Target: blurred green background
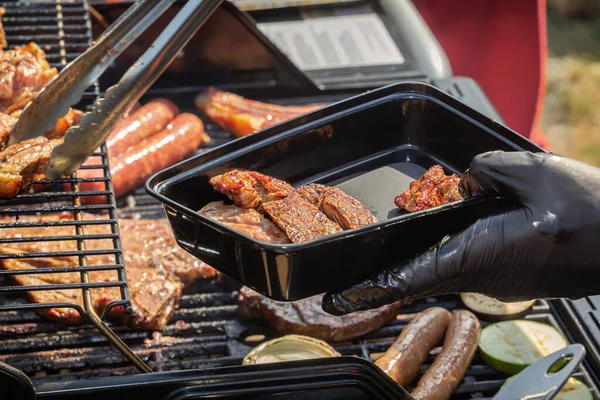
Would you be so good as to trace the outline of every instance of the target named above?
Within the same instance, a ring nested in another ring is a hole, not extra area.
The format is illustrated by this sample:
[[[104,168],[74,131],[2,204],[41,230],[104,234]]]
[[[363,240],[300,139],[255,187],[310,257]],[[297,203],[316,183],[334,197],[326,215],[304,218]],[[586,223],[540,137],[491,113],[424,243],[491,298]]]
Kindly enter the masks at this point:
[[[581,160],[600,167],[600,0],[547,0],[548,10],[548,39],[547,88],[544,110],[541,123],[544,131],[550,139],[553,152]]]

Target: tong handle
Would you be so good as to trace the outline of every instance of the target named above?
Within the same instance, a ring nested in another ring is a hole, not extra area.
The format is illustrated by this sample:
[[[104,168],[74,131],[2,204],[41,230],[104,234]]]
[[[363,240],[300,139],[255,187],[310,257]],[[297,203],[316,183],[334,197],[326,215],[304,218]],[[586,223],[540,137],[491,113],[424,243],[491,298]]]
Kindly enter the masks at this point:
[[[66,114],[71,106],[78,103],[86,89],[91,86],[122,52],[161,15],[173,4],[175,0],[139,0],[128,8],[101,36],[92,46],[70,63],[41,90],[37,95],[25,108],[20,118],[11,130],[9,137],[9,144],[13,144],[42,135],[54,127],[58,119]]]
[[[223,0],[189,0],[150,47],[125,74],[118,83],[107,90],[104,98],[96,101],[91,110],[82,117],[79,126],[74,126],[67,131],[64,142],[54,148],[46,175],[51,179],[74,172],[105,140],[121,117],[143,94],[156,80],[204,22],[220,4]]]
[[[492,400],[520,400],[524,399],[531,400],[550,400],[554,398],[565,384],[568,379],[581,362],[585,354],[585,347],[580,344],[572,344],[545,357],[537,361],[525,369],[513,378]],[[563,359],[568,359],[565,365],[556,373],[549,373],[551,368]]]

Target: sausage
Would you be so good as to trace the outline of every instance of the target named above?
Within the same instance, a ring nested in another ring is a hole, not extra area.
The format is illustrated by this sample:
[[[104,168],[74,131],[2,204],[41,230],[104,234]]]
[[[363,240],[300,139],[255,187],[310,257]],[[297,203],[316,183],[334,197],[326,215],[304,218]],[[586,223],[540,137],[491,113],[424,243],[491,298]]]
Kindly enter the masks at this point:
[[[411,383],[417,375],[421,366],[427,358],[430,351],[441,342],[451,319],[451,313],[445,309],[440,307],[431,307],[417,314],[403,330],[400,335],[380,359],[374,362],[385,373],[401,386],[405,386]]]
[[[153,174],[171,165],[180,161],[195,150],[202,142],[205,134],[202,121],[193,114],[184,113],[179,115],[160,132],[144,140],[120,154],[110,158],[111,173],[115,195],[119,197],[140,186]]]
[[[416,400],[448,400],[461,381],[476,352],[481,326],[476,316],[467,310],[457,310],[452,313],[452,317],[445,338],[442,351],[436,358],[434,362],[419,381],[417,386],[411,394]]]
[[[130,147],[137,144],[144,139],[163,130],[171,120],[172,121],[179,112],[178,107],[168,99],[160,98],[149,102],[118,122],[116,126],[106,140],[109,158],[120,154]]]

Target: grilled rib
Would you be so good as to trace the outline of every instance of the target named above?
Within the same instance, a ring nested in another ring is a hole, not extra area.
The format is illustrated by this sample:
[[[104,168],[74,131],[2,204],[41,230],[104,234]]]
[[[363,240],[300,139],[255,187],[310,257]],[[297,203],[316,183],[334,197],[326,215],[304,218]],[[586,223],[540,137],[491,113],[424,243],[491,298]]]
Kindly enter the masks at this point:
[[[340,189],[319,184],[310,184],[297,189],[301,195],[317,207],[330,219],[338,224],[344,229],[353,229],[362,226],[378,222],[378,219],[364,206],[357,200],[345,193]]]

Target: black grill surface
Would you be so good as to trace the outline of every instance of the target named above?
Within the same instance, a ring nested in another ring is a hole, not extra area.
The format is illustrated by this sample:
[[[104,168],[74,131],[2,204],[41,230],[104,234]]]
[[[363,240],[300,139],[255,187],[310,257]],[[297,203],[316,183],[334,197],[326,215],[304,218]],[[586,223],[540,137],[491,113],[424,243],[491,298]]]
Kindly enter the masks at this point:
[[[94,154],[96,163],[81,168],[101,170],[100,178],[82,179],[77,177],[40,182],[51,187],[34,193],[22,193],[12,200],[0,202],[0,230],[10,228],[24,229],[29,228],[42,228],[35,237],[25,234],[8,237],[0,237],[0,246],[9,246],[24,242],[36,242],[45,243],[58,240],[69,241],[69,249],[59,252],[32,252],[16,254],[0,253],[0,260],[18,259],[39,260],[44,257],[75,256],[74,264],[60,269],[63,274],[95,269],[114,271],[114,277],[108,282],[102,282],[43,284],[27,286],[16,286],[10,278],[15,274],[8,270],[0,270],[0,310],[30,309],[34,307],[71,307],[84,314],[80,304],[49,301],[44,304],[30,304],[10,294],[21,294],[25,291],[60,290],[75,290],[81,292],[81,288],[104,287],[116,287],[121,289],[121,299],[116,299],[109,307],[129,304],[129,297],[123,265],[116,221],[116,210],[107,165],[105,148]],[[35,42],[44,50],[50,63],[59,69],[71,61],[91,44],[91,28],[86,3],[79,1],[37,1],[0,3],[6,10],[3,23],[9,48]],[[105,189],[98,191],[81,191],[77,189],[81,182],[105,181]],[[107,195],[106,203],[86,206],[81,206],[81,197],[94,195]],[[114,255],[114,264],[87,266],[94,264],[94,256]],[[98,95],[97,86],[88,89],[80,105],[81,109]],[[86,251],[86,243],[108,239],[106,247]],[[43,217],[63,213],[72,219],[49,223]],[[103,234],[85,235],[86,228],[93,224],[102,226]],[[25,271],[21,270],[20,274],[43,276],[43,270],[33,268]],[[25,216],[38,216],[38,221],[22,221]],[[95,213],[95,218],[88,218],[85,213]]]
[[[255,346],[279,335],[262,320],[243,321],[236,318],[237,300],[239,285],[222,276],[215,279],[199,282],[187,288],[174,317],[162,332],[136,331],[118,326],[111,327],[155,371],[210,368],[220,366],[239,365],[246,354]],[[36,383],[71,380],[77,380],[137,373],[135,368],[91,326],[69,327],[44,319],[32,311],[17,309],[28,303],[22,297],[16,295],[4,298],[14,308],[0,314],[0,360],[25,372]],[[11,45],[24,43],[33,39],[44,46],[50,60],[58,65],[68,62],[84,49],[89,40],[88,17],[82,2],[51,3],[33,8],[22,7],[18,13],[13,7],[5,18],[8,40]],[[419,301],[403,308],[395,320],[385,327],[364,337],[332,345],[343,355],[356,355],[373,360],[383,353],[396,338],[415,313],[432,306],[441,306],[450,310],[460,308],[461,304],[457,296],[443,296]],[[477,356],[452,399],[490,399],[507,378],[487,366]],[[108,204],[105,209],[110,215],[106,223],[114,223],[115,218],[164,218],[163,207],[139,188],[136,192],[117,201],[117,210]],[[552,325],[572,339],[558,318],[553,305],[539,300],[526,318]],[[213,141],[202,147],[199,152],[221,145],[232,139],[231,135],[221,130],[203,116],[207,130]],[[587,366],[582,366],[575,375],[593,389],[595,398],[600,398]],[[31,18],[31,22],[42,26],[41,30],[35,29],[35,36],[25,36],[27,32],[34,32],[34,28],[18,27],[25,18]],[[321,99],[289,99],[283,103],[304,103],[330,101],[338,98]],[[58,198],[43,210],[38,207],[35,212],[57,212]],[[0,205],[1,211],[13,206],[12,216],[24,213],[22,206]],[[62,34],[55,23],[59,6],[64,20]],[[426,370],[440,349],[433,351],[422,372]],[[65,207],[72,207],[72,200],[66,198]],[[24,202],[23,195],[16,203]],[[170,94],[161,92],[161,96]]]

